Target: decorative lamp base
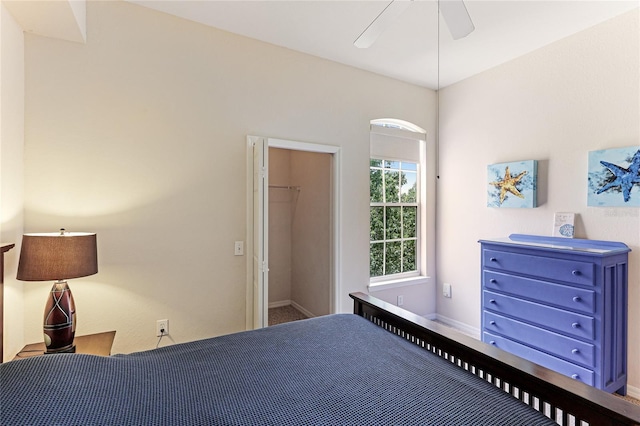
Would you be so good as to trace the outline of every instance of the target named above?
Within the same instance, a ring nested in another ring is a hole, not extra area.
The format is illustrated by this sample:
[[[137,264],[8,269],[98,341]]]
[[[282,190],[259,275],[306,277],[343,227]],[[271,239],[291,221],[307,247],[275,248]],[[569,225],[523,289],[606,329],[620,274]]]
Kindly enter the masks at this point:
[[[74,340],[76,319],[75,305],[72,293],[66,281],[56,281],[51,289],[49,297],[45,306],[43,332],[44,330],[44,340],[47,354],[75,352]]]
[[[48,350],[44,352],[45,355],[50,354],[70,353],[75,353],[76,351],[76,347],[77,346],[73,345],[71,347],[53,351],[52,350]]]

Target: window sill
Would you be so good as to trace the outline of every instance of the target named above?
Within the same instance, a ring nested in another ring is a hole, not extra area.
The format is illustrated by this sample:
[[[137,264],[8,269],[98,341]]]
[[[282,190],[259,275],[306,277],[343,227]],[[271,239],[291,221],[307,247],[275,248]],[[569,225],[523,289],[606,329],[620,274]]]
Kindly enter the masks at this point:
[[[431,277],[425,276],[418,276],[416,277],[404,278],[386,281],[377,282],[368,284],[368,288],[369,292],[373,292],[395,288],[402,287],[417,285],[421,285],[429,283]]]

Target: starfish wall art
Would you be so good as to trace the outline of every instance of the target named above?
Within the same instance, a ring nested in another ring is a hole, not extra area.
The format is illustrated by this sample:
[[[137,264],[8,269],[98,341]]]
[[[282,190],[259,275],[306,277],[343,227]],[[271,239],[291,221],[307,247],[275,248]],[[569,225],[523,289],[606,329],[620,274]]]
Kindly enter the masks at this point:
[[[530,160],[526,161],[521,161],[488,165],[488,182],[487,207],[517,208],[533,208],[537,206],[537,160]]]
[[[588,206],[613,207],[640,207],[640,145],[631,147],[596,151],[589,152],[588,189]]]

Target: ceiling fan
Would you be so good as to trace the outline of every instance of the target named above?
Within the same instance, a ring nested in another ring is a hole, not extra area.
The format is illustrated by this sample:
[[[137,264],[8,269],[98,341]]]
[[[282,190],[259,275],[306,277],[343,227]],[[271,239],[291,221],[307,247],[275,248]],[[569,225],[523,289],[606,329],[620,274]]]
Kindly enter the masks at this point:
[[[359,48],[369,48],[376,40],[411,4],[413,0],[405,1],[392,0],[360,35],[354,42],[354,45]],[[454,40],[465,37],[475,29],[474,25],[469,15],[463,0],[438,0],[438,8],[444,19]]]

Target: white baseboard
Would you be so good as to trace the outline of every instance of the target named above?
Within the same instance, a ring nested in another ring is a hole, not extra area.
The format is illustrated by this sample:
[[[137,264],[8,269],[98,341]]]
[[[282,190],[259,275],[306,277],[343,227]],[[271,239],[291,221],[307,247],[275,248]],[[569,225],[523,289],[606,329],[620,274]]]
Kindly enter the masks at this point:
[[[283,301],[270,302],[268,307],[269,309],[287,306],[291,306],[293,307],[302,313],[309,318],[311,318],[315,317],[315,315],[297,303],[291,300],[281,300]]]
[[[306,309],[297,303],[293,301],[291,301],[291,306],[292,306],[299,311],[309,318],[312,318],[316,316],[311,312]]]
[[[640,388],[628,385],[627,388],[627,395],[636,399],[640,399]]]
[[[470,326],[464,323],[447,317],[436,313],[433,319],[464,333],[481,341],[481,333],[480,329]]]

